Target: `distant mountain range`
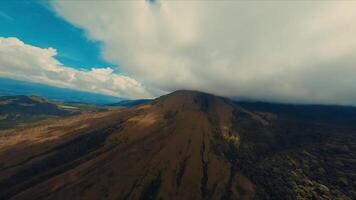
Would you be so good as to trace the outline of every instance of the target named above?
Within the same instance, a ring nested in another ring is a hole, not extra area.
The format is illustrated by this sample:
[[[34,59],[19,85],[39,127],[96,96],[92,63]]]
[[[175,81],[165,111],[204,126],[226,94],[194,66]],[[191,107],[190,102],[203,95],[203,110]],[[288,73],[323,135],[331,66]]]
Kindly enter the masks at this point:
[[[36,122],[42,120],[55,118],[74,115],[85,113],[99,112],[108,110],[107,106],[99,106],[91,104],[74,103],[70,103],[60,102],[48,100],[44,98],[39,96],[34,96],[16,95],[14,96],[0,96],[0,130],[5,129],[13,128],[19,125],[25,125],[29,123]]]
[[[139,105],[150,102],[151,101],[153,100],[149,99],[137,99],[135,100],[123,100],[119,102],[110,104],[106,104],[109,106],[126,107],[130,107]]]
[[[35,96],[26,96],[21,95],[17,96],[6,96],[0,97],[0,129],[11,128],[25,122],[32,122],[37,121],[41,119],[47,119],[53,117],[66,116],[74,114],[79,113],[79,110],[74,110],[66,109],[52,102],[47,101],[41,97]]]
[[[41,96],[48,99],[61,101],[68,102],[77,102],[91,104],[98,104],[102,105],[107,104],[116,103],[127,99],[106,95],[100,94],[81,91],[71,89],[55,87],[37,83],[22,81],[0,77],[0,96],[26,95],[27,96]]]
[[[0,137],[0,199],[38,200],[43,199],[119,199],[132,200],[167,199],[184,200],[188,199],[205,200],[227,200],[231,199],[258,200],[356,200],[356,108],[339,106],[313,106],[239,102],[205,93],[189,91],[177,91],[138,106],[127,108],[114,108],[107,111],[56,119],[40,126],[29,127],[24,131],[14,129],[6,133],[4,137]]]

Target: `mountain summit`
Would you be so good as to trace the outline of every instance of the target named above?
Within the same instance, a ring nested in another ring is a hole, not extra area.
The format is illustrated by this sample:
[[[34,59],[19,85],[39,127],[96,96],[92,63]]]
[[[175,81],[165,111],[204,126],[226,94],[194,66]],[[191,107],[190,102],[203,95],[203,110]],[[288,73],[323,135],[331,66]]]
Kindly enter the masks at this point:
[[[356,143],[356,125],[350,122],[356,119],[356,109],[352,108],[319,106],[314,107],[281,105],[254,103],[237,103],[224,98],[200,92],[178,91],[136,107],[115,109],[105,112],[69,117],[25,130],[10,130],[0,136],[0,196],[5,199],[175,199],[326,199],[352,199],[355,195],[355,176],[347,176],[347,172],[354,171]],[[314,117],[325,111],[334,114],[323,118]],[[323,177],[319,174],[330,174]]]

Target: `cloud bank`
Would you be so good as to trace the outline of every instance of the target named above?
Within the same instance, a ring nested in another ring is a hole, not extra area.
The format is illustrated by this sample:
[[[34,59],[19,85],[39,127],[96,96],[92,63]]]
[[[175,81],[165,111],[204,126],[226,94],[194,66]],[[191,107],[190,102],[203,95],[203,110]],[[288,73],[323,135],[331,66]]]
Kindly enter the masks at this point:
[[[260,100],[301,103],[347,104],[356,105],[356,2],[304,2],[280,1],[276,2],[192,1],[161,1],[152,4],[146,1],[106,1],[102,2],[54,1],[53,8],[61,16],[75,25],[85,29],[89,38],[103,42],[103,54],[106,59],[119,65],[121,69],[129,75],[143,82],[147,87],[168,92],[178,89],[194,89],[232,97],[245,97]]]
[[[0,37],[0,76],[29,81],[67,88],[69,88],[121,97],[134,98],[150,97],[151,95],[140,83],[130,77],[114,74],[113,69],[109,67],[105,68],[93,68],[89,71],[75,69],[70,67],[64,66],[54,57],[57,53],[55,49],[51,48],[40,48],[26,44],[17,38],[8,38]]]

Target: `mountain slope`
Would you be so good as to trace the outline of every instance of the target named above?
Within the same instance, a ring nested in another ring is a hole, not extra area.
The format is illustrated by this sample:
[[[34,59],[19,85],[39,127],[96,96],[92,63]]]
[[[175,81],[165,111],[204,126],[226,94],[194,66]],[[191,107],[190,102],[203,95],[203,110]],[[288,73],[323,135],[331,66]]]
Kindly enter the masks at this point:
[[[344,175],[356,173],[352,164],[356,158],[355,153],[355,125],[343,126],[343,119],[332,125],[326,120],[304,119],[289,113],[283,115],[275,112],[268,112],[236,103],[226,99],[203,93],[187,91],[178,91],[137,107],[117,109],[106,112],[70,117],[27,130],[7,132],[0,139],[0,193],[3,198],[22,199],[249,199],[352,199],[355,191],[355,177]],[[356,117],[356,111],[351,109],[351,116]]]

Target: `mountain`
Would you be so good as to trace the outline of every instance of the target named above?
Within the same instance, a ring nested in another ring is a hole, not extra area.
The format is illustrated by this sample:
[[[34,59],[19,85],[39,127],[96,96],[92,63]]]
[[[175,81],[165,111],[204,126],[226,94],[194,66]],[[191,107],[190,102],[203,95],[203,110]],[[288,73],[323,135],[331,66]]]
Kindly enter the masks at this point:
[[[119,102],[110,104],[106,104],[109,106],[124,107],[131,107],[139,105],[150,102],[152,100],[150,99],[137,99],[133,100],[123,100]]]
[[[101,105],[119,102],[120,101],[125,99],[116,97],[94,93],[86,92],[65,88],[60,88],[52,86],[36,83],[22,81],[0,77],[0,96],[13,96],[17,95],[36,96],[41,96],[48,99],[67,102],[77,102],[91,104],[101,104]]]
[[[188,91],[178,91],[141,105],[129,108],[117,108],[106,112],[90,113],[58,119],[24,130],[12,130],[0,134],[0,199],[180,199],[271,199],[275,200],[300,199],[335,199],[350,200],[356,198],[356,109],[352,107],[304,106],[238,102],[204,93]]]
[[[21,123],[35,121],[52,117],[63,116],[74,114],[79,112],[76,110],[72,110],[66,109],[60,106],[41,97],[35,96],[25,96],[21,95],[19,96],[6,96],[0,97],[0,129],[9,128],[13,127]]]

